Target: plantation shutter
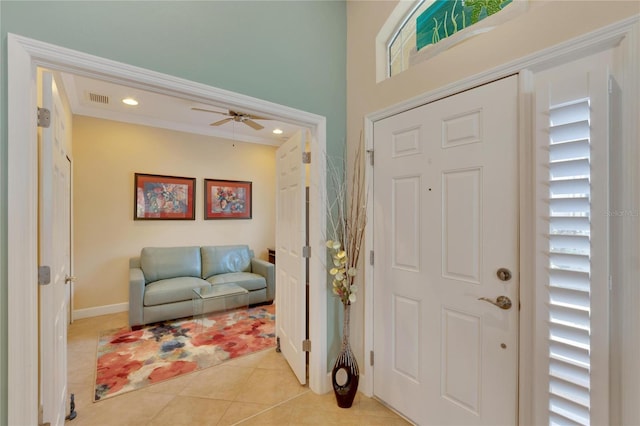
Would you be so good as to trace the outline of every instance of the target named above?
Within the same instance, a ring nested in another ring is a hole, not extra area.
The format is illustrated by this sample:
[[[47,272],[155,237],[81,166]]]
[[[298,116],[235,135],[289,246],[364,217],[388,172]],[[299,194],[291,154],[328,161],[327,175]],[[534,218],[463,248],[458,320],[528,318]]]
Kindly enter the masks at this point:
[[[563,105],[552,105],[549,109],[549,259],[548,299],[549,307],[549,398],[550,424],[589,424],[590,390],[590,229],[591,208],[590,203],[590,114],[589,99],[579,99]]]
[[[608,56],[603,53],[536,74],[535,104],[536,136],[536,228],[536,281],[534,385],[534,424],[565,425],[608,424],[608,228],[606,214],[608,203]]]

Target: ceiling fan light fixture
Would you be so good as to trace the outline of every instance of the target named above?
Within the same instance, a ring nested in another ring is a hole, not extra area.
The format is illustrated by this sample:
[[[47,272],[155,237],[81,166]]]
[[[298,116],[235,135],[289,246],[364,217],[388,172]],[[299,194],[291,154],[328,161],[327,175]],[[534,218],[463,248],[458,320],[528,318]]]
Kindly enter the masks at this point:
[[[272,133],[278,135],[283,134],[283,130],[278,128],[277,128],[275,129],[274,129]]]
[[[122,99],[122,103],[123,103],[130,106],[136,106],[140,103],[137,100],[131,97],[127,97],[127,98]]]
[[[229,110],[226,112],[221,112],[195,107],[190,108],[196,111],[210,112],[218,114],[227,116],[227,118],[210,123],[211,126],[219,126],[223,124],[227,123],[231,121],[235,122],[239,122],[247,125],[255,130],[261,130],[265,127],[253,120],[269,120],[269,118],[258,116],[256,115],[239,112],[233,110]]]

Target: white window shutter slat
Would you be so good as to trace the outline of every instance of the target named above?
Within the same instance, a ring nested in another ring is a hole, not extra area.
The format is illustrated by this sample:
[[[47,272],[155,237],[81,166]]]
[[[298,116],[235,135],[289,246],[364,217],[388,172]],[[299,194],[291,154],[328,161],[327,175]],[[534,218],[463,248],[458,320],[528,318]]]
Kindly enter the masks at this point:
[[[591,211],[590,116],[589,99],[577,99],[561,105],[549,105],[549,212],[548,242],[549,257],[548,320],[550,346],[549,355],[549,424],[590,425],[590,337],[591,321],[590,280],[591,260],[590,223]]]

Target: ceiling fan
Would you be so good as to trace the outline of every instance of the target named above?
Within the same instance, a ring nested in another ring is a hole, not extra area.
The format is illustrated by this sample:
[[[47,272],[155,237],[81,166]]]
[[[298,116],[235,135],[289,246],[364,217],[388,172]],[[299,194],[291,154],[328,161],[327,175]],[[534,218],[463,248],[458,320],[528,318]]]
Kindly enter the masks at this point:
[[[260,130],[265,127],[253,120],[269,120],[269,118],[259,116],[250,114],[243,113],[231,110],[228,110],[228,112],[224,112],[200,108],[192,107],[192,110],[215,113],[225,115],[229,117],[209,124],[212,126],[219,126],[231,121],[240,122],[245,124],[251,127],[256,130]]]

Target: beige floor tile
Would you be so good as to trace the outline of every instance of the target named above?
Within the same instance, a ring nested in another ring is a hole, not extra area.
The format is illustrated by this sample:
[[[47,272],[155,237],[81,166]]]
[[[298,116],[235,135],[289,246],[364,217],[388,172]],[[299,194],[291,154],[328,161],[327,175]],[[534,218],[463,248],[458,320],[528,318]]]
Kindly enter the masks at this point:
[[[306,386],[301,386],[293,374],[284,374],[279,370],[255,369],[244,385],[236,400],[244,402],[264,403],[273,405],[280,403],[307,391]]]
[[[68,351],[80,352],[88,354],[91,353],[95,355],[97,348],[97,341],[98,333],[94,330],[77,336],[68,337],[68,343],[67,347]]]
[[[148,425],[161,426],[194,426],[192,425],[205,426],[209,425],[215,426],[226,412],[231,402],[227,401],[211,400],[212,399],[184,396],[177,396],[172,400],[158,413],[152,418]]]
[[[270,348],[259,352],[245,356],[237,358],[227,362],[228,365],[257,368],[282,370],[283,369],[289,369],[288,365],[282,354],[275,351],[275,348]]]
[[[93,403],[94,387],[93,383],[86,383],[82,384],[74,383],[68,383],[68,388],[69,394],[74,394],[74,400],[77,412],[84,412],[87,407],[90,409]]]
[[[395,417],[387,417],[369,416],[363,415],[365,416],[359,416],[358,424],[364,426],[406,426],[412,424],[397,416]]]
[[[177,395],[181,392],[194,380],[198,377],[198,371],[193,373],[184,375],[170,379],[154,384],[145,387],[139,390],[143,392],[156,393],[160,393],[170,395]]]
[[[71,426],[80,426],[93,425],[100,426],[145,425],[159,413],[174,397],[170,395],[155,394],[134,391],[85,406],[82,410],[78,410],[78,417],[71,422],[66,422]]]
[[[291,413],[290,424],[301,425],[358,425],[360,421],[360,417],[355,411],[347,409],[341,409],[341,411],[337,411],[333,410],[329,411],[323,409],[306,407],[295,407]]]
[[[375,416],[380,417],[388,418],[393,417],[397,417],[396,414],[381,403],[374,399],[368,398],[361,395],[361,396],[356,407],[355,407],[361,415]]]
[[[68,358],[67,367],[67,377],[68,383],[79,384],[94,384],[96,367],[95,352],[88,354],[83,352],[69,351],[67,354]]]
[[[312,392],[308,392],[286,403],[296,408],[304,408],[324,410],[328,412],[334,411],[335,412],[340,412],[344,410],[337,405],[333,392],[322,395],[318,395]]]
[[[128,326],[127,312],[78,320],[69,327],[68,338],[68,374],[69,392],[74,393],[78,417],[66,425],[71,426],[97,425],[102,426],[119,425],[214,425],[218,426],[241,425],[302,425],[306,424],[341,425],[405,425],[409,424],[382,404],[361,394],[357,395],[352,408],[342,409],[338,407],[332,392],[324,395],[313,394],[306,386],[301,386],[281,353],[269,349],[157,384],[94,403],[93,399],[96,349],[98,337],[101,331]]]
[[[243,367],[235,367],[224,364],[203,370],[193,377],[181,392],[182,396],[199,396],[207,398],[218,399],[232,401],[236,400],[239,394],[244,391],[246,382],[252,374],[255,369]],[[261,401],[250,401],[259,403]]]
[[[285,406],[275,406],[275,407],[238,423],[238,425],[247,426],[276,426],[274,425],[282,426],[290,424],[290,419],[293,408]]]
[[[228,409],[218,423],[217,426],[229,426],[234,425],[246,419],[263,412],[271,408],[271,405],[263,404],[236,402],[232,402]]]

